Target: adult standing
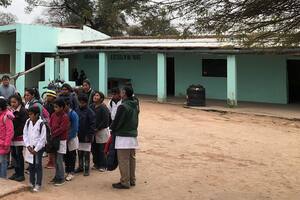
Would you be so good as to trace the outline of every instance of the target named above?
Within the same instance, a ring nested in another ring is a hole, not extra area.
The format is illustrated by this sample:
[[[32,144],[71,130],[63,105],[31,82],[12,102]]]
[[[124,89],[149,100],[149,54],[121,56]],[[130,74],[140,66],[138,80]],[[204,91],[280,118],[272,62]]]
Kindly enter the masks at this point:
[[[84,80],[82,85],[83,91],[83,92],[88,98],[88,104],[90,107],[93,103],[93,96],[95,95],[95,91],[92,89],[90,81],[86,79],[87,80]]]
[[[122,103],[118,108],[115,118],[111,126],[112,134],[116,136],[115,143],[115,149],[117,149],[117,153],[120,173],[121,174],[121,178],[119,183],[112,184],[113,188],[120,189],[128,189],[136,184],[135,170],[136,168],[136,150],[138,147],[138,140],[137,142],[138,130],[137,132],[138,125],[139,107],[137,99],[133,95],[133,88],[125,86],[121,91]]]
[[[12,85],[10,83],[10,77],[6,75],[4,75],[1,80],[2,82],[1,86],[0,87],[0,96],[2,96],[7,100],[8,100],[10,96],[14,95],[16,92],[16,88]]]

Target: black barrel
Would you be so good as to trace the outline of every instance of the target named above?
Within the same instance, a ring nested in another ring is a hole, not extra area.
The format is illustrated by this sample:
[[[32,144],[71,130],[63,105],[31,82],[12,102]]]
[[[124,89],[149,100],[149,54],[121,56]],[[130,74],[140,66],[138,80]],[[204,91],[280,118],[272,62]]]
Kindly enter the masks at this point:
[[[190,85],[187,90],[187,106],[204,106],[206,105],[205,88],[201,85]]]

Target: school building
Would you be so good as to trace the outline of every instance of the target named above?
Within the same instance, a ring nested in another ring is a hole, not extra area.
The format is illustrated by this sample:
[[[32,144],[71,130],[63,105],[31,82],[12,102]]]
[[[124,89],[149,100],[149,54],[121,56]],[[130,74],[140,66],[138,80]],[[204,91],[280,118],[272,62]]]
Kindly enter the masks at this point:
[[[0,74],[14,74],[28,69],[40,63],[45,62],[45,67],[32,73],[17,79],[16,84],[18,91],[23,93],[25,87],[39,87],[40,90],[52,80],[59,78],[69,82],[74,85],[72,74],[75,69],[84,71],[94,88],[107,94],[110,88],[119,85],[130,82],[134,88],[136,94],[157,96],[158,101],[164,101],[170,96],[185,96],[187,87],[192,84],[202,84],[206,90],[206,97],[210,99],[227,100],[230,105],[237,105],[238,101],[273,103],[280,104],[288,104],[300,101],[300,61],[300,48],[278,48],[274,47],[262,48],[246,48],[229,39],[220,41],[213,37],[201,37],[185,39],[169,38],[126,37],[116,38],[111,37],[87,27],[81,29],[52,27],[39,25],[16,24],[14,25],[0,26]]]

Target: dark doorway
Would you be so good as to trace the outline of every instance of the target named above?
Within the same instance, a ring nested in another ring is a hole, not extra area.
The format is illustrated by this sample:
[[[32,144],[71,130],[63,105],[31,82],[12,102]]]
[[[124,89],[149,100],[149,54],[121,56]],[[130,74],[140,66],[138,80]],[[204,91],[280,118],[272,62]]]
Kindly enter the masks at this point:
[[[175,94],[175,66],[174,57],[168,57],[167,60],[167,95],[170,96],[174,96]]]
[[[289,103],[300,103],[300,60],[289,60],[288,59],[287,64],[288,79],[289,93]]]

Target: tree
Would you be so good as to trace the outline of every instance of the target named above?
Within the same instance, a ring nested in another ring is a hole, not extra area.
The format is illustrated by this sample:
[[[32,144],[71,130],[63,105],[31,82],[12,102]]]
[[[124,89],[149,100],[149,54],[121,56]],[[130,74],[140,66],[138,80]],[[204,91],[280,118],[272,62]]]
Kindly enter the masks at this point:
[[[5,7],[11,4],[11,0],[0,0],[0,6],[4,6]]]
[[[0,26],[5,25],[12,24],[16,22],[17,18],[16,16],[10,13],[0,12]]]
[[[53,24],[66,25],[70,24],[75,25],[87,25],[94,29],[98,30],[109,35],[115,36],[116,35],[122,35],[126,29],[128,25],[128,17],[134,16],[139,9],[141,9],[142,5],[149,0],[47,0],[27,0],[28,4],[29,5],[27,9],[29,12],[37,6],[43,6],[48,8],[48,18],[49,22]]]
[[[207,34],[216,34],[222,36],[226,35],[233,36],[242,41],[245,45],[254,46],[274,45],[278,46],[282,45],[289,46],[299,45],[300,41],[300,0],[172,0],[163,0],[160,4],[174,14],[175,18],[180,18],[186,21],[188,24],[189,29],[196,33]]]
[[[180,33],[176,28],[176,27],[171,24],[171,19],[168,18],[167,13],[165,10],[155,10],[155,13],[151,12],[146,14],[146,15],[141,21],[138,25],[133,26],[129,27],[127,32],[129,35],[142,36],[162,36],[179,35]]]

